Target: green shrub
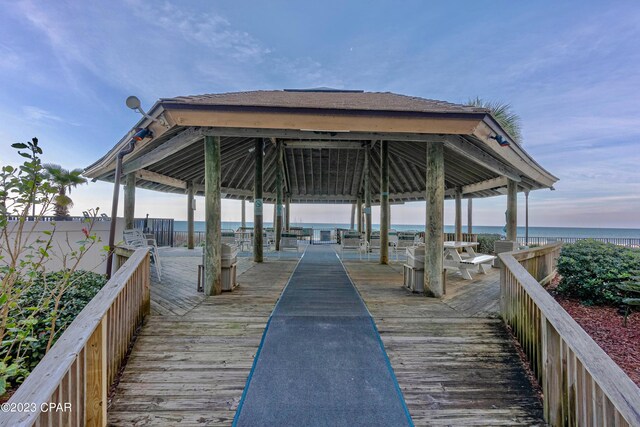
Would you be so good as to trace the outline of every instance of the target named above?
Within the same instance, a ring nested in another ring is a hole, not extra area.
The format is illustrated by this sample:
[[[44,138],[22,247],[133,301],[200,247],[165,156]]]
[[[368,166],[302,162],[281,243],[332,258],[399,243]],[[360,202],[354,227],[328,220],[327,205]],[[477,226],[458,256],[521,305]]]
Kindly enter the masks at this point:
[[[558,272],[562,278],[557,289],[560,294],[577,299],[588,305],[594,304],[617,305],[622,302],[622,293],[617,285],[628,280],[632,275],[632,271],[640,269],[640,250],[627,248],[608,243],[604,243],[592,240],[582,240],[572,244],[564,244],[558,262]]]
[[[477,250],[480,253],[486,254],[490,254],[494,252],[494,243],[496,240],[500,240],[501,235],[497,234],[478,234],[477,239],[479,244]]]
[[[48,343],[54,311],[54,301],[50,292],[56,288],[55,283],[63,277],[63,271],[40,276],[21,294],[17,303],[10,310],[10,317],[14,322],[7,327],[8,332],[0,348],[0,361],[5,360],[17,369],[9,370],[9,374],[4,374],[6,385],[15,386],[22,382],[45,355]],[[57,340],[64,331],[86,305],[106,283],[106,276],[86,271],[76,271],[71,276],[70,285],[61,297],[57,312],[55,334],[53,340]]]

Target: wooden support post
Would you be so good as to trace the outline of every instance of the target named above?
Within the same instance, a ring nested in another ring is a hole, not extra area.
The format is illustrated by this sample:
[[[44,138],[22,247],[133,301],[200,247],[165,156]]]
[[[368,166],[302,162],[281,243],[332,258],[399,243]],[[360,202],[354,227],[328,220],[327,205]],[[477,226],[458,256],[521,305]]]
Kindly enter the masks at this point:
[[[380,187],[381,191],[380,196],[380,264],[388,264],[389,240],[389,205],[389,166],[388,145],[388,141],[381,141],[380,161],[381,169],[380,176]]]
[[[362,233],[363,229],[363,220],[362,215],[363,217],[362,202],[362,196],[358,195],[356,207],[357,213],[357,229],[358,233]]]
[[[425,242],[425,295],[435,297],[442,297],[444,293],[443,267],[444,241],[443,243],[444,232],[443,228],[444,210],[444,166],[443,143],[428,142],[426,153],[426,219]]]
[[[107,382],[107,318],[103,317],[88,341],[85,347],[85,358],[84,363],[86,371],[85,408],[84,418],[87,425],[96,426],[107,426],[107,396],[109,385]]]
[[[525,245],[528,246],[529,244],[528,237],[529,239],[529,190],[525,190]]]
[[[290,229],[290,195],[288,192],[285,196],[285,230],[288,232]]]
[[[365,220],[365,239],[369,244],[371,240],[372,225],[371,224],[371,196],[370,189],[371,191],[370,180],[370,145],[366,144],[365,148],[364,163],[364,198],[365,206],[364,210]]]
[[[125,179],[124,204],[124,215],[125,229],[134,229],[135,202],[135,196],[136,176],[134,172],[127,174]]]
[[[255,142],[255,148],[254,152],[255,158],[254,185],[254,248],[253,252],[254,256],[254,261],[259,263],[263,261],[263,156],[263,139],[257,138]]]
[[[541,345],[542,367],[543,371],[542,376],[542,389],[544,396],[544,418],[551,426],[560,425],[564,425],[563,418],[563,372],[562,341],[560,335],[544,316],[540,319],[541,327]]]
[[[517,239],[517,189],[518,185],[516,181],[508,180],[507,187],[507,207],[506,230],[506,240],[515,242]]]
[[[189,182],[187,190],[188,196],[187,222],[187,245],[188,249],[194,249],[194,212],[195,208],[194,187],[193,182]]]
[[[241,204],[241,227],[244,228],[246,227],[246,203],[245,199],[242,199]]]
[[[472,200],[473,200],[470,196],[467,200],[467,231],[468,235],[473,233],[472,228],[472,215],[473,207]]]
[[[455,241],[462,241],[462,191],[461,187],[457,187],[455,194]]]
[[[282,141],[276,141],[276,154],[277,158],[276,169],[276,188],[275,221],[275,245],[276,251],[280,251],[280,244],[283,222],[283,188],[284,172],[283,149]]]
[[[351,205],[350,225],[350,230],[353,230],[355,225],[355,217],[356,205],[354,204]]]
[[[221,211],[221,173],[220,150],[220,137],[205,136],[205,160],[204,164],[205,174],[205,219],[206,223],[205,250],[205,262],[204,260],[205,272],[204,295],[218,295],[222,293],[221,274],[221,223],[220,219]]]

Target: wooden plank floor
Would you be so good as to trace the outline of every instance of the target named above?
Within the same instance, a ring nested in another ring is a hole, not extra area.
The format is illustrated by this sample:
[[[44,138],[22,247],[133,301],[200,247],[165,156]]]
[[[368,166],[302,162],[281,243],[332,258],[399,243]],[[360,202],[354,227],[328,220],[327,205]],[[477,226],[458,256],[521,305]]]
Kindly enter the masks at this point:
[[[246,258],[238,258],[238,269],[244,272],[237,278],[240,285],[234,292],[206,298],[195,292],[196,274],[192,268],[200,262],[198,257],[167,257],[163,258],[163,276],[161,285],[155,279],[152,288],[152,298],[156,303],[154,311],[140,333],[108,411],[108,424],[113,426],[172,425],[231,425],[240,398],[267,320],[285,284],[296,265],[296,261],[280,261],[267,259],[264,264],[255,264]]]
[[[190,253],[174,252],[164,254],[162,283],[155,278],[152,285],[153,314],[142,329],[108,412],[108,425],[129,426],[156,425],[231,425],[240,398],[267,320],[285,284],[296,265],[296,261],[267,259],[264,264],[255,264],[247,258],[239,258],[238,270],[240,287],[234,292],[207,298],[195,292],[196,268],[201,258]],[[418,425],[541,425],[541,404],[535,395],[503,326],[496,318],[499,292],[497,269],[487,276],[475,274],[472,283],[450,274],[445,299],[436,300],[409,293],[401,287],[402,272],[400,263],[384,266],[369,262],[349,261],[344,264],[374,317],[414,421]]]
[[[401,264],[386,266],[355,261],[344,264],[374,318],[415,424],[428,426],[441,425],[459,426],[476,425],[543,425],[541,403],[527,377],[519,358],[501,321],[497,319],[499,295],[499,270],[493,269],[489,275],[473,274],[474,281],[463,280],[458,273],[448,273],[447,295],[441,301],[411,293],[402,287]]]

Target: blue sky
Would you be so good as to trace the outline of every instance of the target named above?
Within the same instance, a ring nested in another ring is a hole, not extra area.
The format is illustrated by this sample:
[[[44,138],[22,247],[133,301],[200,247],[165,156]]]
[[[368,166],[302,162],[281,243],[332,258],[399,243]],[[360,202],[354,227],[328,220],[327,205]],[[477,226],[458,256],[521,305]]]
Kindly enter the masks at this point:
[[[547,1],[525,2],[501,1],[321,1],[127,1],[91,2],[58,0],[54,2],[0,1],[0,163],[18,162],[8,145],[38,135],[44,147],[47,160],[71,168],[87,166],[106,152],[139,118],[123,105],[127,95],[136,94],[147,108],[159,97],[244,90],[318,87],[322,86],[392,92],[462,103],[474,96],[509,102],[522,118],[525,148],[546,168],[560,178],[556,192],[540,191],[530,194],[530,225],[640,228],[640,21],[639,1]],[[139,191],[136,215],[186,218],[186,197]],[[96,183],[73,191],[74,213],[96,206],[109,213],[111,185]],[[291,215],[304,221],[348,221],[349,206],[293,206]],[[474,203],[474,222],[479,225],[502,225],[506,200],[501,196]],[[424,204],[413,203],[392,208],[393,222],[419,224],[424,222]],[[223,220],[239,219],[239,202],[223,202]],[[453,203],[446,202],[446,224],[453,223]],[[203,218],[203,210],[196,211],[196,219]]]

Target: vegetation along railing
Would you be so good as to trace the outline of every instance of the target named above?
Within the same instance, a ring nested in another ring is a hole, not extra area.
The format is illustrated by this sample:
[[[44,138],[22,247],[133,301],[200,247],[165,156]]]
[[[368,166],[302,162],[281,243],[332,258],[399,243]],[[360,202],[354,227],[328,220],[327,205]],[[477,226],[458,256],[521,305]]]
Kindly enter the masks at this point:
[[[9,411],[0,412],[0,426],[63,426],[106,425],[107,394],[125,357],[135,331],[150,310],[149,274],[150,270],[148,249],[138,249],[122,266],[79,314],[7,403]]]
[[[547,278],[555,266],[555,261],[559,253],[561,244],[554,244],[542,248],[498,254],[504,265],[501,275],[501,311],[504,322],[509,325],[522,347],[543,390],[544,412],[546,421],[553,426],[567,425],[574,426],[640,426],[640,394],[638,388],[631,380],[609,357],[538,282]]]
[[[591,237],[587,238],[583,237],[528,237],[528,245],[544,245],[555,242],[574,243],[580,240],[590,239],[606,243],[610,243],[621,246],[640,248],[640,238],[603,237]],[[517,242],[523,245],[527,243],[525,237],[519,236],[517,238]]]

